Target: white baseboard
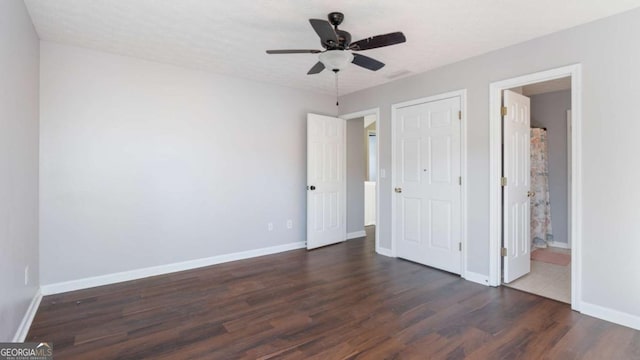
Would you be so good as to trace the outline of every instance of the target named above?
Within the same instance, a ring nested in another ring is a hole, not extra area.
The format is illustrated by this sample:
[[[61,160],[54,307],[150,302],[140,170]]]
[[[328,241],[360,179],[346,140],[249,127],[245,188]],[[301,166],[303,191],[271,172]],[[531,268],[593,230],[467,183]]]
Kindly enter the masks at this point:
[[[365,237],[366,235],[366,231],[364,230],[360,230],[362,231],[359,231],[347,233],[347,235],[346,239],[348,240],[356,238]]]
[[[291,250],[306,248],[306,242],[296,242],[287,244],[264,248],[222,255],[157,266],[98,276],[56,283],[41,286],[41,291],[42,295],[49,295],[111,284],[154,276],[213,265],[228,262],[278,253]]]
[[[480,284],[482,285],[489,286],[489,277],[486,275],[468,271],[466,271],[463,276],[465,280]]]
[[[611,322],[637,330],[640,330],[640,317],[597,305],[582,301],[580,305],[580,312],[585,315],[587,315]]]
[[[553,247],[566,249],[570,249],[570,248],[569,244],[560,242],[554,242],[552,241],[548,243],[548,246]]]
[[[12,341],[13,342],[24,342],[28,333],[41,301],[43,296],[40,289],[38,289],[31,302],[28,308]]]
[[[382,248],[380,247],[376,247],[376,253],[377,253],[384,256],[390,257],[394,257],[391,250],[389,249]]]

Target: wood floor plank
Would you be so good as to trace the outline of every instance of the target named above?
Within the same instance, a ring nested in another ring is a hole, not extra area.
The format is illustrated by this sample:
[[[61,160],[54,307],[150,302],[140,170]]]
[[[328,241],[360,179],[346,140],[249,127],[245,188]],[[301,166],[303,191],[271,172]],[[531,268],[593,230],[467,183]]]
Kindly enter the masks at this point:
[[[367,237],[311,251],[298,250],[133,281],[44,297],[27,337],[27,341],[53,341],[56,359],[380,359],[640,359],[640,332],[573,312],[568,305],[508,288],[491,288],[465,281],[458,276],[399,259],[388,258],[376,254],[370,228]]]

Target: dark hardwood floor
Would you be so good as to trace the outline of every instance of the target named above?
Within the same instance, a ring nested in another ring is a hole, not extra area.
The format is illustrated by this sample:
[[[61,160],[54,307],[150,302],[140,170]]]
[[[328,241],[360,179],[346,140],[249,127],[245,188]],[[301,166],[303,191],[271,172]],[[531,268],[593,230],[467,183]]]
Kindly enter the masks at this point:
[[[28,341],[52,341],[56,359],[340,359],[518,359],[640,359],[640,332],[573,312],[568,305],[508,288],[491,288],[465,281],[457,276],[405,261],[375,255],[372,238],[364,238],[312,251],[299,250],[123,283],[44,297],[28,336]]]

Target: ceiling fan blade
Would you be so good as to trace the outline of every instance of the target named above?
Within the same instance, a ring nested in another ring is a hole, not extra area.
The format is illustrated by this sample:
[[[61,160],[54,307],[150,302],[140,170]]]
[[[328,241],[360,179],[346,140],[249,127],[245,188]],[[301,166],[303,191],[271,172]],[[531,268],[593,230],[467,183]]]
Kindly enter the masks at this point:
[[[322,52],[320,50],[306,49],[305,50],[301,49],[284,49],[282,50],[266,50],[267,55],[268,54],[288,54],[307,53],[311,53],[313,54]]]
[[[353,55],[354,57],[352,61],[353,64],[357,65],[370,70],[375,71],[379,70],[380,69],[385,66],[385,64],[374,59],[366,56],[354,53]]]
[[[351,50],[358,51],[371,49],[393,45],[406,42],[406,38],[402,32],[395,32],[386,34],[374,36],[351,43],[350,48]]]
[[[307,75],[315,74],[319,73],[325,69],[325,67],[323,63],[322,62],[318,62],[308,71]]]
[[[321,39],[322,44],[331,45],[338,43],[338,38],[336,33],[333,27],[328,21],[319,19],[309,19],[310,24]]]

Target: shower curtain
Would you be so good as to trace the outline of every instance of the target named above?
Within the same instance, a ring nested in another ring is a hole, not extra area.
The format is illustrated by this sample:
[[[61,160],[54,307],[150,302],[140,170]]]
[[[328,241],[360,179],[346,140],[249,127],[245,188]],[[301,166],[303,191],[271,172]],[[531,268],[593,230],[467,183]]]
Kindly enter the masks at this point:
[[[530,157],[531,167],[531,190],[533,193],[530,199],[531,227],[531,247],[546,248],[549,242],[553,241],[548,176],[548,162],[547,133],[547,129],[531,128],[531,135]]]

